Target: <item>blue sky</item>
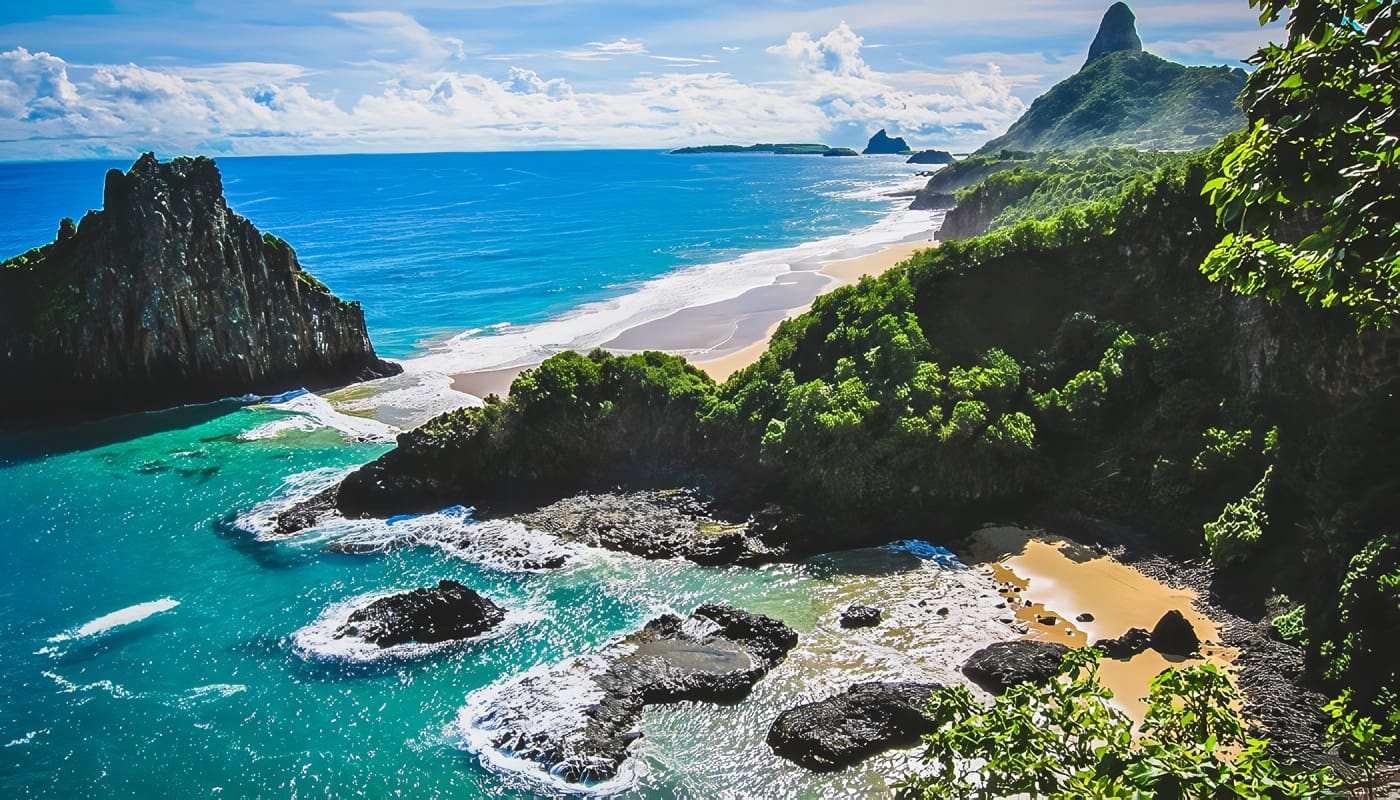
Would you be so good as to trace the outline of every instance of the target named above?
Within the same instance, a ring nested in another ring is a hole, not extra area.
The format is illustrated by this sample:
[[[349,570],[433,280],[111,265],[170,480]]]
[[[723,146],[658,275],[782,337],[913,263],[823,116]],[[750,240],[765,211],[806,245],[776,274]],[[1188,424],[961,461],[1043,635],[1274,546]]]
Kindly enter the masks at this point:
[[[812,141],[858,146],[880,126],[918,146],[965,150],[1005,130],[1035,96],[1079,68],[1108,1],[987,3],[917,0],[823,3],[792,0],[712,0],[708,2],[549,0],[195,0],[177,3],[160,0],[11,0],[0,9],[0,160],[128,156],[146,148],[162,153],[256,154],[671,146],[719,142]],[[1131,2],[1147,50],[1185,64],[1237,64],[1282,29],[1261,27],[1245,0]]]

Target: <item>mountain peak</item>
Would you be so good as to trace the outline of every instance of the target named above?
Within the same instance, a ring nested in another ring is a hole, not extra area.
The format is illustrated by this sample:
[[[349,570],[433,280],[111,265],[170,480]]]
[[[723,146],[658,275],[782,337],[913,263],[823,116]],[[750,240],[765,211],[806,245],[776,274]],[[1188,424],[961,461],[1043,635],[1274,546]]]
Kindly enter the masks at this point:
[[[1115,2],[1105,13],[1098,31],[1089,49],[1086,66],[1102,56],[1113,52],[1126,51],[1141,52],[1143,47],[1135,26],[1135,16],[1129,7],[1123,2]]]

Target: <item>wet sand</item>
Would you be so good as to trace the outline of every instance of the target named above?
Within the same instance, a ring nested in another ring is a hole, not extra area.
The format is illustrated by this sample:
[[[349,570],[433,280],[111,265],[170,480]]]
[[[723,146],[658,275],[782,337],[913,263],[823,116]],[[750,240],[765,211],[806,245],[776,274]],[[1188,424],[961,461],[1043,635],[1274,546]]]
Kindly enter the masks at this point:
[[[1164,613],[1176,608],[1191,622],[1202,642],[1201,658],[1168,657],[1150,649],[1126,661],[1107,658],[1100,660],[1100,678],[1115,693],[1114,703],[1136,721],[1142,720],[1150,680],[1166,668],[1208,662],[1229,668],[1238,652],[1221,645],[1218,624],[1195,609],[1196,592],[1170,587],[1083,545],[1050,534],[1011,527],[997,527],[979,530],[960,557],[968,564],[976,564],[1002,587],[1008,607],[1005,613],[1028,636],[1081,647],[1101,639],[1118,637],[1133,626],[1151,630]],[[1094,618],[1086,622],[1075,619],[1086,612]],[[1039,621],[1052,617],[1056,621],[1046,624]]]
[[[837,287],[856,283],[863,277],[881,274],[921,250],[936,246],[937,242],[921,241],[896,243],[876,253],[824,264],[818,272],[830,280],[826,293]],[[711,354],[695,356],[690,360],[717,381],[723,381],[739,370],[755,362],[766,350],[773,334],[783,320],[800,315],[811,307],[811,300],[799,306],[786,309],[778,318],[771,320],[761,336],[750,340],[736,348],[715,348]]]
[[[659,350],[687,355],[693,363],[719,382],[760,358],[777,326],[784,320],[798,315],[810,308],[813,298],[836,287],[857,282],[861,277],[880,274],[911,256],[916,251],[937,245],[933,242],[921,240],[897,243],[873,254],[821,264],[794,264],[791,272],[772,284],[747,291],[737,297],[714,303],[682,309],[660,319],[630,328],[602,345],[604,349],[619,353]],[[494,393],[504,398],[514,377],[535,363],[513,367],[452,375],[452,389],[479,397]]]
[[[503,398],[508,395],[511,383],[524,370],[534,364],[477,372],[459,373],[451,376],[451,388],[455,391],[483,398],[493,394]]]

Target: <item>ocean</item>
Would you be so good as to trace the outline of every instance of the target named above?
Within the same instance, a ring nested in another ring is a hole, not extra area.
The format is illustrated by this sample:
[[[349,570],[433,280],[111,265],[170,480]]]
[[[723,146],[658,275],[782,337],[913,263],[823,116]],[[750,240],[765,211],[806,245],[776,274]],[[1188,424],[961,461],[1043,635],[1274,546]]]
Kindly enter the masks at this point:
[[[835,775],[814,775],[774,757],[762,740],[781,709],[826,696],[861,678],[953,680],[963,654],[1001,633],[967,598],[991,589],[985,578],[920,542],[759,568],[705,567],[567,545],[511,522],[479,522],[457,508],[408,520],[336,522],[284,540],[270,536],[269,515],[389,449],[395,430],[453,402],[444,374],[530,363],[564,348],[592,348],[641,323],[779,281],[799,265],[866,253],[893,242],[928,236],[929,216],[903,211],[886,193],[919,183],[902,159],[663,154],[613,151],[245,158],[219,160],[230,207],[294,246],[304,266],[343,297],[360,301],[379,354],[405,361],[408,375],[370,399],[354,388],[328,397],[298,393],[264,403],[245,397],[0,438],[0,527],[6,536],[0,610],[0,794],[18,797],[511,797],[582,793],[645,797],[820,797],[885,795],[911,754],[897,751]],[[523,675],[592,653],[663,611],[687,612],[709,600],[781,617],[803,636],[797,650],[738,705],[681,704],[648,710],[640,743],[619,778],[600,786],[573,786],[484,746],[473,722]],[[456,578],[511,610],[501,631],[459,646],[356,649],[330,636],[349,609],[381,595]],[[130,162],[0,164],[5,217],[0,250],[6,257],[50,240],[60,218],[100,206],[103,172]],[[887,625],[861,633],[839,630],[837,612],[856,600],[890,606]],[[565,555],[559,570],[531,569],[530,555]],[[932,529],[891,532],[891,539],[938,540]],[[939,621],[922,616],[940,604],[954,610]]]

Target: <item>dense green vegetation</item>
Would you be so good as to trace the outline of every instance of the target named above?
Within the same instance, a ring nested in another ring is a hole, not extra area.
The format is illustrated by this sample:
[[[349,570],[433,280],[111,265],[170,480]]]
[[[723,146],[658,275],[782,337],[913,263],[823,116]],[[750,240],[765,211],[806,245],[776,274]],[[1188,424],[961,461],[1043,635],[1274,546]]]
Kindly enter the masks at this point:
[[[982,173],[987,176],[974,185],[955,191],[957,205],[947,215],[938,236],[943,241],[965,238],[1009,227],[1027,220],[1047,220],[1065,208],[1077,204],[1111,199],[1120,192],[1125,182],[1140,174],[1185,157],[1179,154],[1142,152],[1131,148],[1096,148],[1082,153],[1058,153],[1018,154],[1010,152],[972,157],[949,169],[948,184],[961,183],[970,175]]]
[[[1310,771],[1281,765],[1266,755],[1266,741],[1247,738],[1234,704],[1239,699],[1228,678],[1212,664],[1166,671],[1152,681],[1145,720],[1135,736],[1130,719],[1107,703],[1113,696],[1097,679],[1097,651],[1086,649],[1070,653],[1059,678],[1042,687],[1027,683],[1009,689],[986,707],[962,684],[936,691],[930,711],[939,729],[925,738],[925,769],[903,780],[900,796],[919,798],[996,798],[1022,796],[1052,799],[1158,797],[1199,798],[1340,797],[1340,784],[1326,768]],[[1355,719],[1337,729],[1356,730],[1362,721]]]
[[[1103,146],[1130,146],[1141,149],[1178,150],[1211,145],[1221,137],[1243,125],[1243,117],[1234,103],[1247,77],[1241,69],[1225,67],[1186,67],[1144,52],[1121,51],[1103,55],[1035,100],[1029,110],[1002,136],[989,141],[977,153],[994,153],[1004,149],[1027,150],[1072,150]]]

